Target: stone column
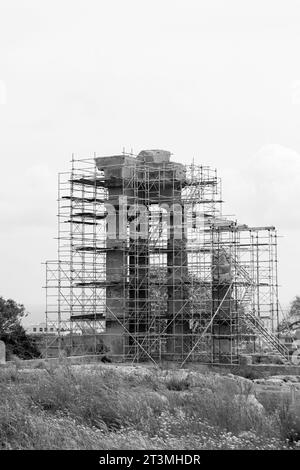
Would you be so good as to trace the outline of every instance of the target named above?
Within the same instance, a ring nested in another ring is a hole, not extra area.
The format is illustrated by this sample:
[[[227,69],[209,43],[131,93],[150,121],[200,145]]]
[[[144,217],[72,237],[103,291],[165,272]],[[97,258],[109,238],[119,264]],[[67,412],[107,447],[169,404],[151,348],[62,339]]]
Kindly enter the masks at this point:
[[[6,362],[6,347],[4,342],[2,341],[0,341],[0,364],[5,364]]]
[[[230,362],[230,358],[232,347],[232,324],[233,320],[232,315],[232,290],[230,286],[232,280],[231,265],[221,248],[213,252],[212,261],[212,273],[213,281],[212,296],[213,314],[218,310],[212,326],[213,354],[214,360],[218,362]]]
[[[126,322],[126,280],[128,264],[127,243],[125,236],[124,228],[119,216],[120,212],[120,204],[132,204],[132,192],[126,182],[132,178],[136,162],[135,158],[124,155],[116,155],[116,156],[96,158],[96,164],[98,169],[104,171],[105,181],[104,185],[108,190],[108,194],[107,207],[115,214],[115,222],[107,229],[115,228],[115,234],[107,233],[106,249],[106,330],[103,338],[106,345],[109,349],[109,353],[115,356],[122,356],[124,353],[125,340],[128,340],[127,335],[122,325]],[[127,218],[124,223],[127,224]],[[110,217],[114,217],[113,213]]]

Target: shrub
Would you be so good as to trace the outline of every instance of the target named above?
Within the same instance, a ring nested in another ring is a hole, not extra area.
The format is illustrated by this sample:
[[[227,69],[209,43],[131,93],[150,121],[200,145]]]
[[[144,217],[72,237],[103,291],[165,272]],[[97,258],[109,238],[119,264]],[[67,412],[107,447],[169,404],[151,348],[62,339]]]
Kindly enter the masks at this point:
[[[179,391],[183,391],[189,389],[190,385],[188,378],[179,378],[175,376],[170,378],[166,381],[166,386],[168,390]]]

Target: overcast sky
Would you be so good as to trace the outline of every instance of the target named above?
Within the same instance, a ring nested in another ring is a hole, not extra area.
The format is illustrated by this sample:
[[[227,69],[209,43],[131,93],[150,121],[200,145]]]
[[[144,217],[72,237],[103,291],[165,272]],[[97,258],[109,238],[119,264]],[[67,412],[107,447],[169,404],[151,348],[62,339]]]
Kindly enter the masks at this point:
[[[226,213],[236,215],[241,222],[256,225],[276,225],[282,237],[279,241],[280,300],[285,306],[296,294],[300,295],[300,221],[299,212],[300,190],[300,1],[164,0],[31,1],[2,0],[0,10],[0,144],[1,168],[0,203],[1,229],[0,252],[0,295],[22,302],[31,313],[29,321],[44,320],[44,260],[56,258],[56,216],[57,172],[67,170],[72,152],[81,157],[119,153],[124,147],[137,153],[143,149],[160,148],[170,150],[177,161],[207,164],[217,167],[222,178]]]

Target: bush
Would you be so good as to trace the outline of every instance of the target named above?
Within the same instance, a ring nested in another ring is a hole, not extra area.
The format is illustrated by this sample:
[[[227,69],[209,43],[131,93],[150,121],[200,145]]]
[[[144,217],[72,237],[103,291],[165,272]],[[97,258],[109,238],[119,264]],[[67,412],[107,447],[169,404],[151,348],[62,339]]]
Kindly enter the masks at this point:
[[[179,391],[183,391],[189,389],[190,385],[189,380],[186,378],[185,378],[172,377],[168,379],[166,383],[166,386],[168,390]]]
[[[269,415],[273,415],[276,419],[279,430],[280,435],[283,441],[287,441],[293,443],[300,441],[300,417],[296,414],[291,400],[289,396],[281,396],[276,394],[270,395],[265,394],[259,399],[263,404],[266,411]]]

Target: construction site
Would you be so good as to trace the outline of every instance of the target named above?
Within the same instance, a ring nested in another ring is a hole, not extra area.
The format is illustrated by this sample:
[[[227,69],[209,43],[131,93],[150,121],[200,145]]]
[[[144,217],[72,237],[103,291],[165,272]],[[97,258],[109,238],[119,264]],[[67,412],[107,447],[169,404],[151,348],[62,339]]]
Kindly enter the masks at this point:
[[[106,354],[112,361],[136,362],[149,361],[157,364],[162,361],[174,361],[182,366],[189,362],[208,364],[240,364],[243,357],[250,363],[257,354],[275,358],[277,363],[288,364],[290,360],[289,350],[279,340],[278,332],[279,316],[277,265],[277,232],[274,226],[251,227],[224,216],[221,181],[215,169],[193,163],[186,165],[172,161],[172,153],[162,150],[143,150],[137,155],[127,154],[79,159],[72,157],[70,172],[58,174],[58,260],[46,261],[46,331],[57,331],[57,335],[48,336],[44,357],[53,357],[63,351],[69,356]]]

